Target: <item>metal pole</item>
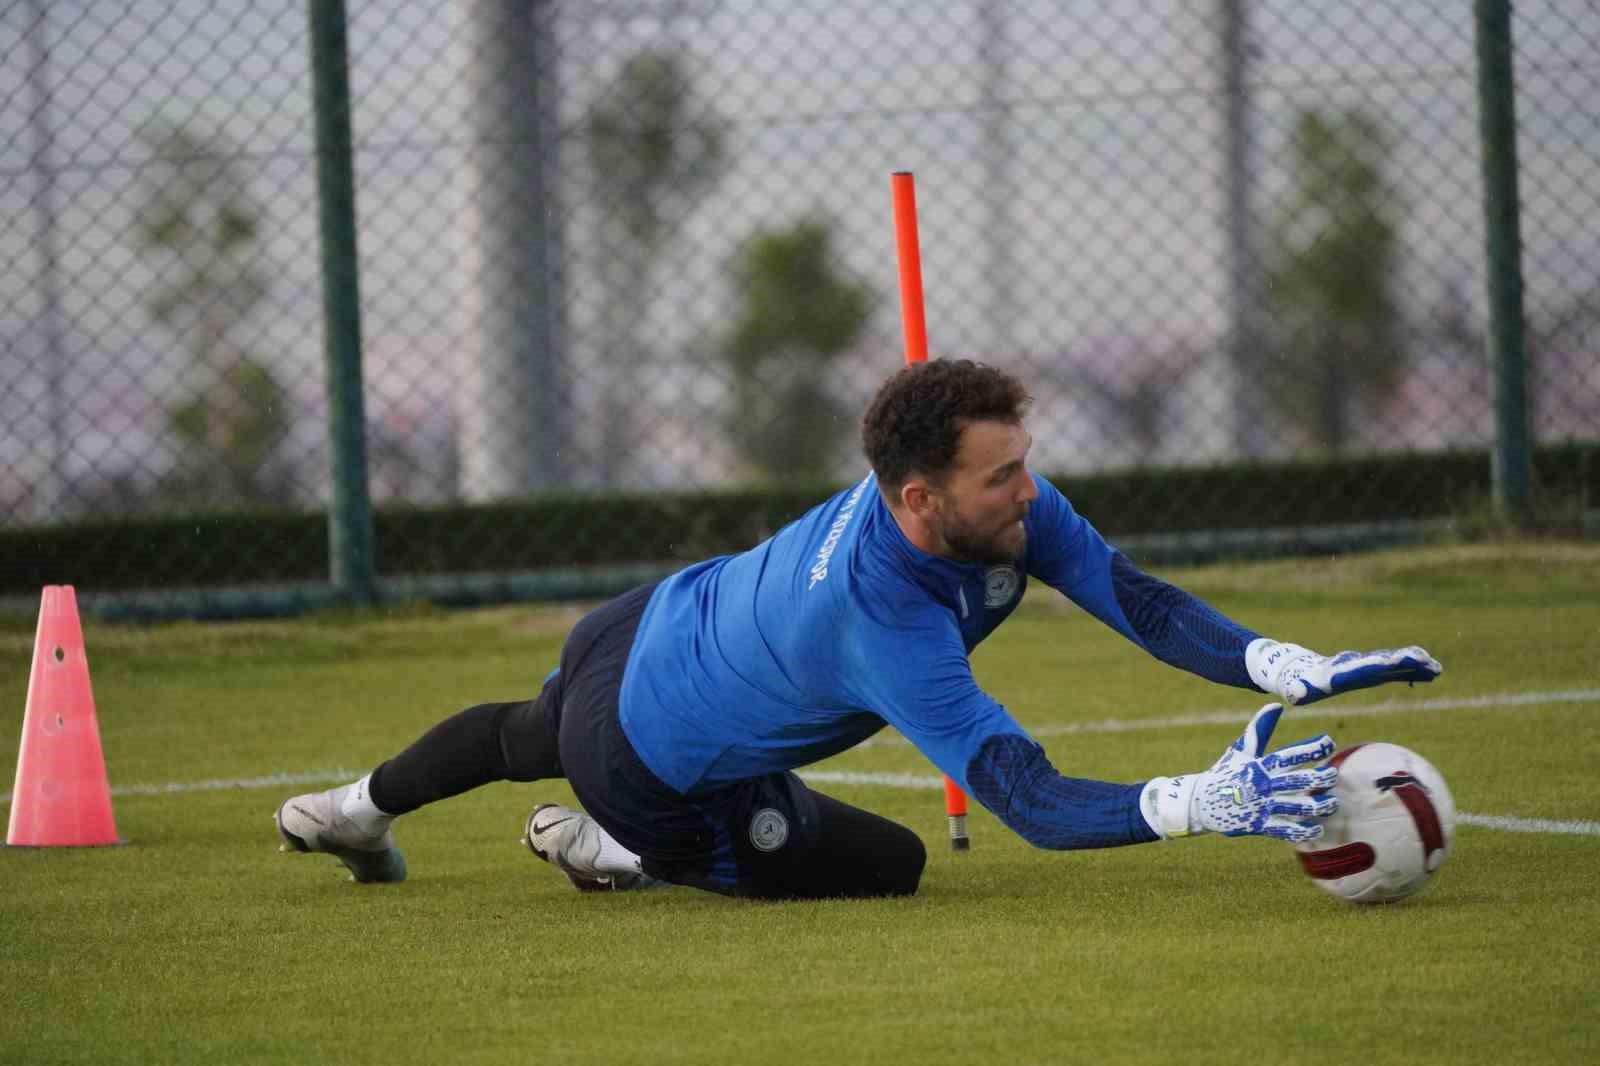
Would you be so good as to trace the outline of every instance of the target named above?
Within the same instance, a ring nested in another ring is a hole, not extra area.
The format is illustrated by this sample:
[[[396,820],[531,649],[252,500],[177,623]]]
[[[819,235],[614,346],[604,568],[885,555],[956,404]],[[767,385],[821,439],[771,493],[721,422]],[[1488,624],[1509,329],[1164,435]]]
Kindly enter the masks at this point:
[[[1017,199],[1014,177],[1014,151],[1011,135],[1011,110],[1004,97],[1008,82],[1005,4],[991,2],[978,4],[979,27],[978,60],[981,73],[982,137],[985,184],[983,197],[987,248],[987,290],[986,315],[989,338],[977,347],[989,349],[989,357],[1004,363],[1021,356],[1017,339],[1019,312],[1017,266],[1019,253],[1014,216]]]
[[[1262,356],[1257,322],[1260,291],[1254,222],[1252,186],[1254,175],[1252,104],[1247,76],[1249,63],[1248,12],[1244,0],[1220,0],[1221,39],[1225,109],[1225,194],[1230,352],[1233,374],[1233,446],[1243,458],[1259,457],[1268,451],[1258,397]]]
[[[39,183],[35,203],[36,233],[35,244],[40,262],[40,306],[37,331],[42,340],[46,395],[46,420],[50,448],[43,488],[35,508],[36,517],[45,522],[63,518],[66,476],[63,463],[66,452],[64,390],[67,358],[62,336],[59,254],[56,241],[57,217],[55,201],[54,137],[51,122],[52,100],[49,73],[49,48],[45,39],[47,14],[43,0],[33,0],[29,8],[30,21],[26,33],[30,45],[28,78],[32,99],[30,122],[33,144],[30,166]]]
[[[556,84],[554,6],[542,0],[465,0],[473,46],[468,77],[474,146],[465,176],[473,218],[472,249],[477,268],[473,330],[476,343],[464,369],[458,434],[461,443],[463,494],[470,499],[497,499],[548,488],[562,482],[567,393],[559,352],[559,224],[550,189],[556,179],[553,95]]]
[[[366,467],[355,201],[348,65],[346,9],[344,0],[309,0],[321,237],[325,343],[332,484],[329,516],[330,580],[341,597],[358,604],[373,600],[373,528]]]
[[[1529,511],[1530,457],[1523,306],[1511,10],[1510,0],[1476,0],[1476,36],[1486,239],[1490,358],[1495,380],[1495,436],[1491,465],[1493,495],[1498,512],[1515,526],[1525,525]]]

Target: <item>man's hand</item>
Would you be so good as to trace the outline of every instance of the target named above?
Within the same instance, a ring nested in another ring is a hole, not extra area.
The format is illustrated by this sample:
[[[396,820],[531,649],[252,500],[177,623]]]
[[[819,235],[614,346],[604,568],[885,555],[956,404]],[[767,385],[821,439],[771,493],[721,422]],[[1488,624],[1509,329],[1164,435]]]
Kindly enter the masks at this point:
[[[1331,657],[1323,656],[1298,645],[1257,638],[1246,649],[1246,665],[1252,679],[1262,690],[1279,696],[1292,705],[1304,705],[1341,693],[1392,682],[1430,682],[1442,672],[1442,666],[1419,646],[1365,652],[1345,651]]]
[[[1229,836],[1262,835],[1297,843],[1315,839],[1322,834],[1322,826],[1311,819],[1327,817],[1338,809],[1338,799],[1329,792],[1339,776],[1336,766],[1301,768],[1331,756],[1335,743],[1325,734],[1263,754],[1284,708],[1275,702],[1259,709],[1242,733],[1209,770],[1198,774],[1150,780],[1141,795],[1141,808],[1155,831],[1168,838],[1213,831]]]

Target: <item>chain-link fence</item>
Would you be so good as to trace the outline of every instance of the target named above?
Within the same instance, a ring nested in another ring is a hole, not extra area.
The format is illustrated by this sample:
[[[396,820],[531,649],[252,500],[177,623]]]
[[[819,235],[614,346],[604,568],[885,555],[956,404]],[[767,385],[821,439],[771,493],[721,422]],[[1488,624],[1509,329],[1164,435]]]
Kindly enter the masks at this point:
[[[681,516],[733,485],[835,485],[860,473],[855,416],[900,353],[889,173],[917,174],[929,331],[935,356],[969,356],[1020,370],[1036,393],[1034,466],[1081,487],[1101,528],[1131,534],[1438,516],[1438,470],[1487,470],[1496,431],[1479,45],[1472,5],[1436,0],[869,3],[846,0],[352,0],[347,19],[368,488],[377,508],[380,575],[668,558],[766,529],[798,500],[754,493],[736,504],[760,518],[717,539],[682,535]],[[331,491],[312,35],[306,6],[219,0],[116,4],[6,0],[0,35],[0,230],[8,265],[0,289],[0,519],[13,592],[39,578],[21,556],[48,555],[53,581],[88,570],[121,587],[307,577],[327,568],[299,525],[256,516],[320,512]],[[1526,399],[1536,481],[1581,513],[1600,413],[1600,12],[1588,0],[1519,3],[1513,22],[1520,220]],[[1450,506],[1468,506],[1482,479],[1463,473]],[[162,551],[130,551],[119,537],[138,529]]]

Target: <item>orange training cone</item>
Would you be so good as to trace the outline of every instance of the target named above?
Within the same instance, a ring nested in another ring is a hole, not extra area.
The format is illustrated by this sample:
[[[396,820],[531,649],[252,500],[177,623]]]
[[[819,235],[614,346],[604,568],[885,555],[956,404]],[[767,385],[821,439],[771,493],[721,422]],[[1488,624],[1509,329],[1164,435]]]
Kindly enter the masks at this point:
[[[117,836],[74,589],[70,586],[46,586],[43,592],[6,842],[10,846],[92,846],[124,843]]]

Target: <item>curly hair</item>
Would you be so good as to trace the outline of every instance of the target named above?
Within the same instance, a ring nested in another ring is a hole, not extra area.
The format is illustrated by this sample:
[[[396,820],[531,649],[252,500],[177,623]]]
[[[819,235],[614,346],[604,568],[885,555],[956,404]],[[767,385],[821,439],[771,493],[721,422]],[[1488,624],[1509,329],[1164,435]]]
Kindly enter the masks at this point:
[[[891,494],[915,473],[938,481],[953,467],[963,429],[972,421],[1020,422],[1033,398],[1019,379],[1001,370],[966,359],[929,361],[907,365],[881,386],[862,419],[863,450],[884,491]]]

